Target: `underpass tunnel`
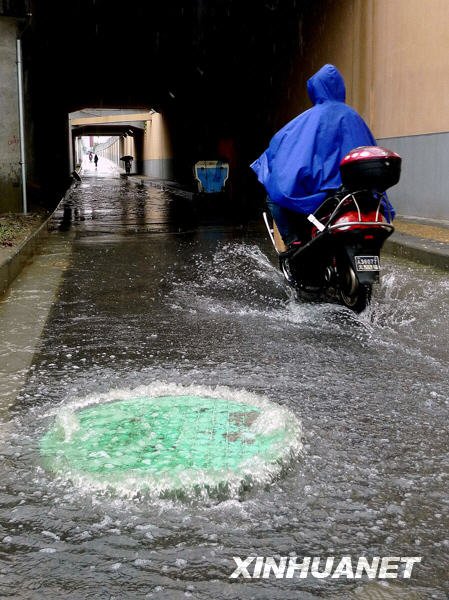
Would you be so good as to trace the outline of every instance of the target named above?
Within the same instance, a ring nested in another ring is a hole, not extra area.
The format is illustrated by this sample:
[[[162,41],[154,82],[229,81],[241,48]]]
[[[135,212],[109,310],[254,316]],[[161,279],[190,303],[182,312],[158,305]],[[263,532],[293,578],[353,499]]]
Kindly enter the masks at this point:
[[[102,136],[108,138],[101,146],[94,148],[90,145],[90,149],[100,155],[106,157],[116,163],[119,168],[124,168],[123,156],[132,156],[131,173],[144,175],[156,179],[171,180],[175,179],[172,140],[169,125],[163,115],[153,110],[140,111],[136,109],[100,109],[85,109],[70,113],[69,118],[71,165],[71,170],[81,163],[81,146],[79,140],[84,136]]]
[[[194,186],[193,167],[196,161],[223,158],[232,164],[232,182],[236,188],[251,187],[260,193],[249,166],[266,144],[275,128],[285,117],[278,114],[278,98],[285,85],[285,77],[300,46],[301,15],[307,2],[296,1],[257,3],[218,0],[211,6],[201,2],[170,2],[148,5],[130,0],[125,10],[121,2],[71,2],[63,9],[59,3],[34,3],[32,21],[24,40],[28,74],[27,84],[30,101],[30,145],[34,150],[33,164],[30,168],[30,179],[42,188],[42,196],[59,195],[71,171],[72,138],[85,133],[67,131],[67,115],[86,107],[129,110],[144,107],[155,112],[143,134],[143,141],[135,167],[138,171],[151,177],[173,179],[187,186]],[[64,67],[60,68],[57,59],[60,54],[65,57]],[[52,168],[49,174],[47,157],[52,154]]]
[[[93,158],[96,154],[100,158],[106,159],[109,164],[109,172],[114,165],[114,172],[125,172],[124,156],[132,156],[130,173],[135,174],[139,172],[138,165],[142,161],[138,159],[141,155],[140,149],[142,145],[141,140],[136,140],[133,135],[125,134],[121,135],[117,134],[104,135],[100,130],[95,135],[81,136],[77,136],[73,138],[73,145],[74,151],[73,155],[74,171],[80,175],[84,175],[87,162],[94,163]],[[99,166],[100,171],[104,161],[100,161]]]
[[[64,3],[54,1],[43,3],[36,0],[32,3],[32,19],[23,35],[29,165],[29,186],[49,204],[60,197],[71,171],[72,134],[67,128],[67,115],[88,106],[100,109],[155,111],[146,125],[133,136],[138,146],[135,170],[151,177],[174,180],[186,186],[194,186],[193,166],[197,160],[224,159],[231,164],[229,184],[236,199],[236,208],[248,206],[249,211],[263,202],[263,192],[249,166],[265,149],[275,131],[311,105],[306,92],[306,80],[325,63],[334,63],[346,81],[347,100],[365,119],[379,142],[399,151],[411,168],[392,193],[398,208],[412,206],[415,215],[449,217],[445,195],[449,180],[440,146],[449,147],[449,116],[444,103],[449,92],[446,74],[449,66],[446,31],[442,25],[449,17],[448,3],[435,2],[434,11],[428,11],[420,0],[377,1],[297,0],[218,0],[214,2],[174,0],[149,4],[131,0],[125,4],[111,0],[82,0]],[[432,214],[424,215],[419,196],[432,197]],[[436,179],[428,178],[430,161],[442,175]],[[428,156],[428,161],[419,161],[418,156]],[[437,91],[435,81],[443,83]]]
[[[144,157],[146,152],[148,124],[152,117],[154,111],[94,108],[75,111],[69,114],[68,120],[69,126],[69,140],[70,170],[76,169],[82,164],[82,154],[89,150],[114,162],[119,169],[125,169],[124,156],[132,156],[131,173],[144,173]],[[94,143],[95,137],[101,137],[101,143]],[[88,143],[80,143],[84,138],[89,138]]]

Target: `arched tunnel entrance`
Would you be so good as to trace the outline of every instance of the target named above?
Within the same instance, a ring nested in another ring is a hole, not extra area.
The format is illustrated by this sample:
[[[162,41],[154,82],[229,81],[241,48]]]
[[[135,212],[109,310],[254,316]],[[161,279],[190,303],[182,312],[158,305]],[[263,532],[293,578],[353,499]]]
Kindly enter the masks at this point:
[[[145,152],[148,145],[149,129],[154,111],[107,109],[84,109],[69,114],[69,148],[70,170],[77,169],[82,163],[83,155],[88,152],[101,155],[112,161],[119,168],[123,170],[125,166],[123,158],[127,156],[132,156],[132,173],[143,173]]]

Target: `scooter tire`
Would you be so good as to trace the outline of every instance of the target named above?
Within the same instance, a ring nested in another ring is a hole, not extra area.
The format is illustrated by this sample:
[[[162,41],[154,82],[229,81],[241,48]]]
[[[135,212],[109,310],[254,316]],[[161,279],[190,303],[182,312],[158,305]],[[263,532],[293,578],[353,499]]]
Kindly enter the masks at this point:
[[[372,295],[372,284],[358,284],[355,290],[347,294],[342,288],[340,291],[340,299],[343,305],[357,313],[361,313],[370,304]]]

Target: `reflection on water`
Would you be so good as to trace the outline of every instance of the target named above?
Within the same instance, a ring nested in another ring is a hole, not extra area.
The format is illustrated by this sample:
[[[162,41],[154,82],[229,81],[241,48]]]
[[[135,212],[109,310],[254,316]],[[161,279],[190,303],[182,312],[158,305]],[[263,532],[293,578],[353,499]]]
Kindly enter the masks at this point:
[[[301,304],[294,301],[271,260],[271,251],[259,230],[243,232],[223,227],[183,230],[161,222],[165,193],[132,187],[120,180],[104,180],[101,185],[76,188],[70,200],[71,222],[76,234],[72,258],[18,402],[1,424],[2,477],[0,482],[1,596],[24,597],[216,598],[256,599],[442,598],[447,598],[448,504],[447,418],[449,390],[447,280],[438,271],[385,257],[383,284],[376,290],[372,307],[360,316],[333,304]],[[138,493],[131,499],[107,491],[81,490],[42,468],[38,441],[52,423],[52,415],[80,397],[151,384],[157,380],[185,386],[221,386],[263,395],[292,412],[303,424],[304,454],[270,484],[220,501],[206,497],[196,501],[152,500]],[[235,566],[232,556],[289,556],[423,556],[411,580],[386,583],[307,579],[228,580]]]
[[[73,228],[78,230],[81,226],[84,235],[109,232],[119,235],[125,235],[150,232],[154,233],[183,231],[192,227],[196,217],[192,200],[184,197],[180,197],[137,183],[138,181],[118,178],[107,181],[108,195],[104,194],[105,180],[88,179],[71,191],[55,215],[54,226],[63,232]]]

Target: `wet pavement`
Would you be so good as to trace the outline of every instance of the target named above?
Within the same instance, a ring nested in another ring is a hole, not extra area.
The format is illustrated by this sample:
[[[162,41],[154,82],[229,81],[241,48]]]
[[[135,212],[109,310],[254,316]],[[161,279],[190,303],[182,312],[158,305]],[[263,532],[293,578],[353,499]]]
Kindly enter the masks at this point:
[[[22,368],[20,397],[4,406],[1,414],[0,551],[0,596],[14,598],[152,598],[247,599],[446,598],[449,542],[448,477],[449,332],[448,279],[444,273],[385,255],[382,284],[375,292],[372,306],[360,316],[333,304],[300,304],[294,300],[277,270],[272,250],[259,224],[245,228],[198,224],[190,216],[191,205],[162,191],[137,185],[129,180],[94,173],[75,188],[57,214],[54,229],[40,257],[64,257],[60,285],[35,349],[23,330],[21,339],[3,329],[10,353],[26,352],[32,362]],[[303,424],[303,453],[273,482],[221,498],[153,499],[135,489],[101,493],[44,470],[38,444],[58,413],[89,395],[93,399],[114,390],[162,386],[172,382],[192,391],[223,386],[235,391],[264,396],[293,412]],[[376,582],[337,579],[228,579],[235,566],[232,556],[289,556],[422,556],[411,578]],[[0,310],[12,309],[15,290],[0,304]],[[32,281],[28,288],[29,301],[39,310],[40,294],[31,295]]]

